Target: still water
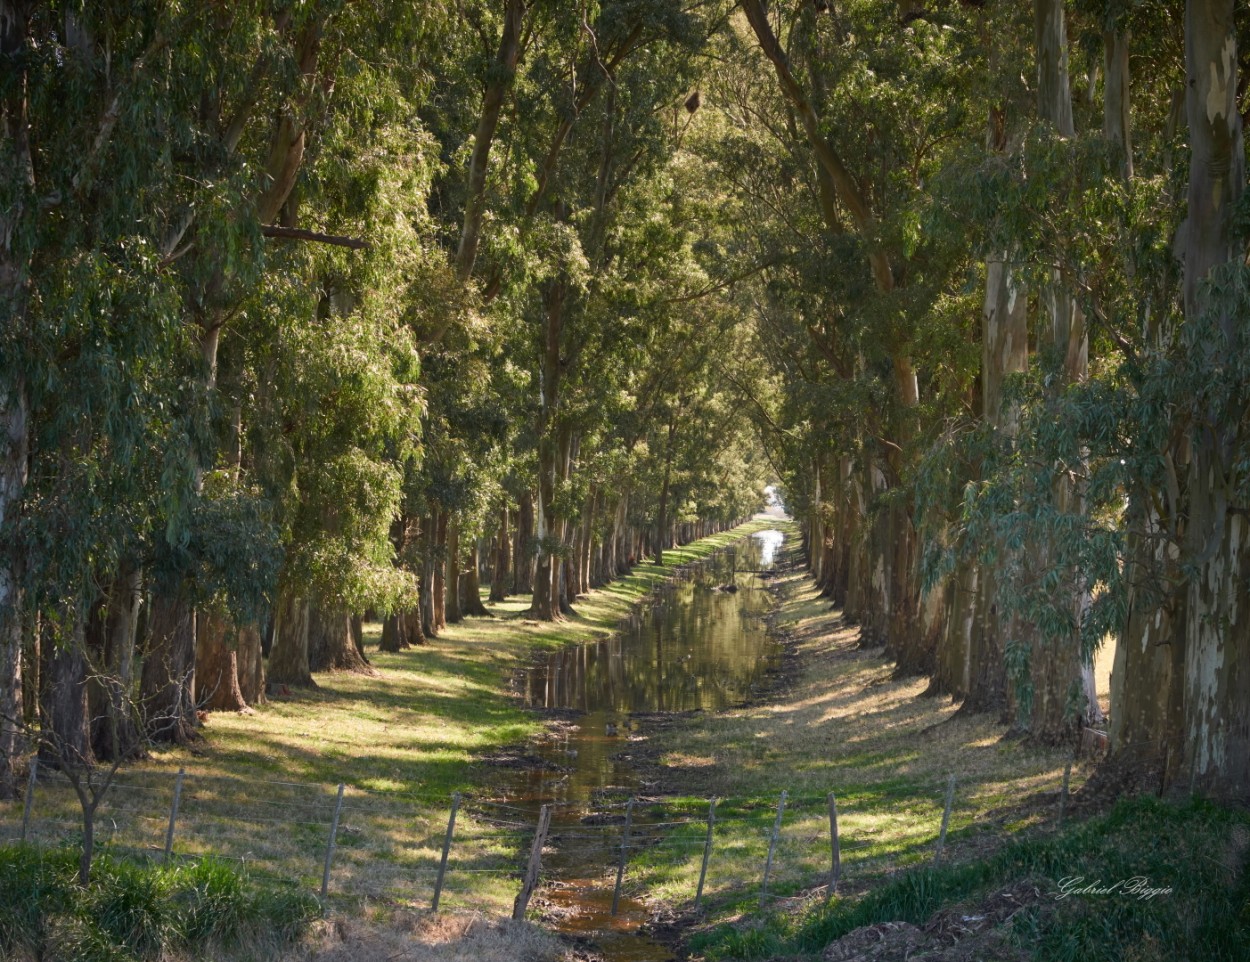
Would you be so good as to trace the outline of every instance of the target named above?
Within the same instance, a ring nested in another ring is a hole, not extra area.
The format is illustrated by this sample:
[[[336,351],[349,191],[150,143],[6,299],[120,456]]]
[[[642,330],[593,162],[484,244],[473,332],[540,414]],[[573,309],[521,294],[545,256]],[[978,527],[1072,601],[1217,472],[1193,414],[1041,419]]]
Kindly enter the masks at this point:
[[[607,640],[562,650],[525,674],[522,691],[530,708],[568,711],[569,719],[558,735],[537,748],[542,765],[504,773],[500,784],[505,801],[535,812],[543,803],[554,802],[550,845],[543,862],[547,915],[560,932],[592,938],[602,955],[614,962],[658,962],[672,958],[668,949],[635,931],[650,916],[643,901],[623,896],[616,917],[610,913],[619,835],[591,833],[579,828],[595,820],[598,806],[649,790],[629,761],[630,738],[639,728],[638,716],[656,713],[721,710],[742,703],[778,662],[782,651],[767,634],[764,617],[771,606],[763,586],[773,567],[784,536],[778,530],[757,533],[680,574]]]

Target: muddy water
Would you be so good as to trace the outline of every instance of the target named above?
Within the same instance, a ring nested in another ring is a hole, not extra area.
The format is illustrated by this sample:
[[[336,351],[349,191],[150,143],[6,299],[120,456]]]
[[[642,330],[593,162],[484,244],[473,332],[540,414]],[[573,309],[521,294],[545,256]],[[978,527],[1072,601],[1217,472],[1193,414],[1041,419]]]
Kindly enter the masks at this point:
[[[623,894],[615,917],[610,913],[621,832],[590,827],[620,820],[620,802],[632,795],[646,795],[649,787],[629,761],[630,739],[640,726],[640,717],[657,713],[720,710],[742,703],[780,659],[780,649],[767,635],[764,618],[770,606],[763,587],[782,541],[781,531],[761,531],[685,572],[652,599],[610,639],[561,651],[526,673],[522,686],[529,706],[568,714],[557,735],[538,746],[539,767],[507,772],[500,784],[504,801],[534,813],[545,803],[554,803],[550,846],[544,856],[544,908],[557,930],[590,939],[610,962],[662,962],[673,957],[666,947],[636,932],[650,915],[644,903]]]

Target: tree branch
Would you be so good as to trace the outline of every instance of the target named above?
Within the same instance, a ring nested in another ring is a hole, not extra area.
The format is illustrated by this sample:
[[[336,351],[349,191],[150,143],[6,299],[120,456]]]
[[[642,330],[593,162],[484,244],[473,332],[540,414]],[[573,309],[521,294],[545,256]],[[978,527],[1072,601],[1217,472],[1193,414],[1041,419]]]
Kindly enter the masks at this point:
[[[305,229],[273,225],[264,225],[261,229],[263,236],[272,238],[298,240],[320,243],[349,248],[355,250],[371,250],[371,243],[365,240],[341,235],[327,234]]]

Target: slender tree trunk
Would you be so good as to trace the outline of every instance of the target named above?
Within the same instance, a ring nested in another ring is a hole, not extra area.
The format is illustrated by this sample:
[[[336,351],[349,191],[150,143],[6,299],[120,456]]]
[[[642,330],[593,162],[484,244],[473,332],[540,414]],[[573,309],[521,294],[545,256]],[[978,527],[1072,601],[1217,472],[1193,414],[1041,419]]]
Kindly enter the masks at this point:
[[[437,623],[435,611],[435,570],[437,563],[435,553],[435,547],[437,523],[435,513],[432,511],[421,520],[421,546],[420,607],[422,633],[425,638],[437,638]]]
[[[447,592],[448,580],[446,576],[448,549],[448,530],[449,514],[445,511],[438,511],[435,533],[433,584],[433,621],[436,634],[447,626]]]
[[[481,599],[481,587],[480,574],[482,563],[479,540],[475,538],[470,545],[468,565],[461,582],[461,606],[464,614],[479,617],[489,617],[491,613],[485,606]]]
[[[519,501],[517,533],[513,554],[514,576],[512,594],[531,594],[534,586],[534,520],[533,497],[530,491],[526,490],[522,494]]]
[[[511,576],[512,557],[511,546],[511,535],[509,529],[509,507],[505,503],[500,510],[500,521],[495,544],[494,559],[489,600],[493,602],[501,602],[506,600],[508,593],[508,581]]]
[[[0,128],[7,143],[5,151],[11,170],[5,175],[14,188],[0,212],[0,313],[11,327],[13,345],[19,342],[25,321],[28,257],[14,243],[33,204],[35,188],[24,72],[30,46],[29,25],[36,4],[0,0],[0,58],[9,73],[0,105]],[[25,714],[30,707],[23,700],[22,648],[24,635],[20,559],[13,538],[0,543],[0,799],[15,797],[18,771],[28,747],[23,734]],[[28,475],[30,429],[28,385],[19,367],[8,360],[0,374],[0,528],[12,530],[23,499]]]
[[[446,525],[446,555],[444,560],[445,608],[445,617],[447,622],[456,623],[462,620],[463,613],[460,595],[460,585],[463,563],[460,541],[459,523],[454,513],[449,513]]]

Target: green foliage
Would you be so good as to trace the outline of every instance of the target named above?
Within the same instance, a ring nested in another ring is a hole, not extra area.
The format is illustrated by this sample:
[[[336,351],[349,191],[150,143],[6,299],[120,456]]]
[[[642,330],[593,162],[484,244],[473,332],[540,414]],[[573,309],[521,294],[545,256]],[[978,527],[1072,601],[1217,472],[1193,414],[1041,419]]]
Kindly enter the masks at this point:
[[[78,853],[69,849],[49,851],[26,845],[0,847],[0,952],[8,956],[28,952],[37,956],[127,962],[159,959],[169,952],[184,952],[195,958],[257,958],[296,940],[321,910],[315,898],[284,885],[254,881],[233,867],[210,859],[166,866],[102,856],[95,859],[91,884],[85,889],[77,885]]]

